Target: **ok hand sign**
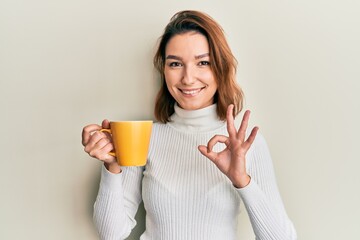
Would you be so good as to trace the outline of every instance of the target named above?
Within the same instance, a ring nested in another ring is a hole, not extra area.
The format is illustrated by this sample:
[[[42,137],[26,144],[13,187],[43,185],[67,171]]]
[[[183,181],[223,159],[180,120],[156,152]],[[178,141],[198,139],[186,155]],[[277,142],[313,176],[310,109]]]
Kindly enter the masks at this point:
[[[207,146],[202,145],[198,147],[199,151],[213,162],[219,169],[222,172],[229,178],[235,187],[240,188],[245,187],[250,181],[250,177],[246,171],[246,162],[245,157],[247,152],[251,146],[257,134],[258,127],[253,128],[248,138],[245,136],[250,114],[249,110],[246,111],[244,115],[238,132],[234,124],[233,111],[234,105],[229,105],[227,112],[227,129],[229,136],[220,135],[216,135],[209,140]],[[226,144],[226,148],[220,152],[213,152],[212,149],[218,142]]]

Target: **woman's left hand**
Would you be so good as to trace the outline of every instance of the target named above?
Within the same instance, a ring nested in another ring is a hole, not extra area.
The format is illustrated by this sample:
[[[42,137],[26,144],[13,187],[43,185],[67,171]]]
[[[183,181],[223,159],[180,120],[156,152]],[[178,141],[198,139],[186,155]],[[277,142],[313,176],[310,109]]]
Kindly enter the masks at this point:
[[[216,135],[211,138],[206,146],[201,145],[198,148],[201,153],[212,161],[219,169],[222,172],[229,178],[235,187],[240,188],[245,187],[250,181],[250,177],[246,171],[246,162],[245,157],[255,138],[258,130],[258,126],[253,128],[248,138],[245,136],[250,114],[249,110],[246,111],[244,115],[238,131],[235,127],[234,122],[233,111],[234,105],[230,105],[227,110],[227,130],[230,136]],[[226,148],[220,152],[213,152],[212,149],[218,142],[226,144]]]

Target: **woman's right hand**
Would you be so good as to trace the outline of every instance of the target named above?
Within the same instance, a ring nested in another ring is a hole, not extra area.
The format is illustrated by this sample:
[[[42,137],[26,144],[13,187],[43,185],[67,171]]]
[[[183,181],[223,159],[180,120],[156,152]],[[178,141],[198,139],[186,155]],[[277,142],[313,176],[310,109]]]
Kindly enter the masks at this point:
[[[118,165],[115,157],[110,155],[109,152],[113,151],[114,147],[112,143],[112,139],[110,134],[106,132],[99,131],[104,128],[106,129],[110,128],[110,122],[106,119],[102,121],[102,126],[95,124],[91,124],[84,127],[82,133],[82,143],[84,147],[84,151],[90,155],[90,156],[95,158],[105,163],[105,166],[110,172],[117,173],[121,172],[120,166]]]

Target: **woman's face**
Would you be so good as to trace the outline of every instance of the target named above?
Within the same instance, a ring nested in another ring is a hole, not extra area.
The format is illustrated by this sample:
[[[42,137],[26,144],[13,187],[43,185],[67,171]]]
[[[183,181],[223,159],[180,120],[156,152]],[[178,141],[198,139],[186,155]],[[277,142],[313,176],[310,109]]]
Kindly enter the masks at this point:
[[[212,105],[214,101],[214,96],[217,90],[217,84],[210,66],[209,45],[206,37],[199,33],[195,32],[186,32],[188,33],[179,34],[172,37],[167,44],[165,51],[166,57],[164,72],[168,90],[181,108],[188,110],[194,110],[203,108]]]

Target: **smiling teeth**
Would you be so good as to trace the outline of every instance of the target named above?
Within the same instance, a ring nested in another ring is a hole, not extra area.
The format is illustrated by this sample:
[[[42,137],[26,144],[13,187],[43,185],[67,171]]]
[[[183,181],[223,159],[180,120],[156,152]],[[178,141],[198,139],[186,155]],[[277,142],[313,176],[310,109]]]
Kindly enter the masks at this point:
[[[197,89],[195,90],[189,90],[191,91],[182,90],[183,93],[192,95],[197,93],[200,92],[201,89]]]

